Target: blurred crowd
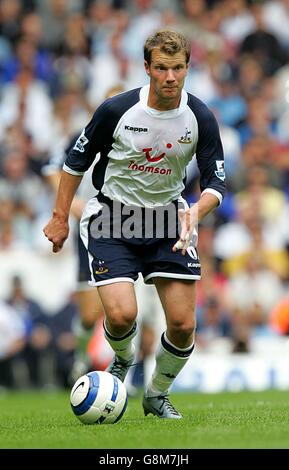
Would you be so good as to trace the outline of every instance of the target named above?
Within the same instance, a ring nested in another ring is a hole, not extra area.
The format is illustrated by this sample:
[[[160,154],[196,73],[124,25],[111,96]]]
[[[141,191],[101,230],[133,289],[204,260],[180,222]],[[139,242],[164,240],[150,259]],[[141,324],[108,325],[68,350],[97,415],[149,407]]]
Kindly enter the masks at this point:
[[[9,384],[9,361],[16,356],[27,362],[27,377],[34,386],[42,382],[39,358],[45,361],[45,351],[53,351],[59,383],[65,386],[75,345],[72,325],[77,313],[73,297],[76,275],[74,246],[69,241],[61,253],[55,256],[41,230],[50,216],[54,195],[42,175],[42,167],[62,143],[82,129],[111,88],[118,87],[125,90],[147,84],[143,66],[143,44],[146,38],[158,28],[169,28],[183,32],[191,40],[191,60],[185,86],[186,90],[202,99],[214,112],[219,122],[225,157],[228,191],[222,205],[199,226],[199,250],[202,263],[202,279],[198,284],[197,316],[198,320],[197,343],[199,350],[209,351],[213,343],[221,338],[228,338],[231,352],[249,352],[254,337],[283,336],[289,334],[289,0],[106,0],[0,0],[0,314],[0,373]],[[197,166],[194,162],[190,167],[186,196],[191,203],[195,201],[199,191]],[[139,302],[147,302],[144,296]]]

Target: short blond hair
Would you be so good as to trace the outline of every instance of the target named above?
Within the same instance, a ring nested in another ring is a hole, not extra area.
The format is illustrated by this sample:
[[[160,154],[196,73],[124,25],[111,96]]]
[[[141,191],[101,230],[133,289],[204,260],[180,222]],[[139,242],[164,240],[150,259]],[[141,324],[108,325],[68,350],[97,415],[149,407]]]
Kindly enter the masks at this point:
[[[173,55],[179,52],[183,51],[186,59],[186,63],[188,63],[190,59],[191,46],[188,40],[180,33],[175,31],[167,30],[159,30],[152,36],[148,37],[144,45],[144,58],[146,62],[150,65],[151,61],[151,56],[153,48],[159,48],[163,52],[170,55]]]

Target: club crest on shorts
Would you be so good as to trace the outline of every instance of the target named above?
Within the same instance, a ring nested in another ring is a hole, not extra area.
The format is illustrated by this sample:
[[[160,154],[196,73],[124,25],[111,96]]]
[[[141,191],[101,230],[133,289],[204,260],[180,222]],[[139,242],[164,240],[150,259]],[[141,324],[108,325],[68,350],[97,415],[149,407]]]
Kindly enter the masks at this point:
[[[110,270],[105,266],[104,261],[100,260],[98,262],[98,266],[96,270],[95,269],[95,274],[103,274],[108,272]]]

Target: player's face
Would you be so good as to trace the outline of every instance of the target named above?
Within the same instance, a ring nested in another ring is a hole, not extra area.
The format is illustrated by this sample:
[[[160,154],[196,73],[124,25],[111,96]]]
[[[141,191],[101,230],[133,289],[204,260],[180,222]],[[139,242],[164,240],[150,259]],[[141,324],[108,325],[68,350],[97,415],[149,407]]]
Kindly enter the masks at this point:
[[[157,109],[172,109],[178,107],[184,82],[187,72],[188,66],[184,52],[179,52],[173,55],[169,55],[156,48],[152,50],[151,61],[149,65],[145,60],[145,68],[147,73],[150,77],[150,86],[149,101],[148,105]]]

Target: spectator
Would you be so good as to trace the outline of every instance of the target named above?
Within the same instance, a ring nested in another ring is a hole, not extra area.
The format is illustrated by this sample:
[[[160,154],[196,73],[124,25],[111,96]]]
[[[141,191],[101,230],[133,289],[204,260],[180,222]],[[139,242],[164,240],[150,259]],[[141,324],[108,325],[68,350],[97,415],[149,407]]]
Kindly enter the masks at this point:
[[[55,314],[51,319],[50,323],[53,342],[54,372],[57,385],[62,388],[71,388],[71,373],[75,358],[76,340],[73,330],[73,324],[78,315],[77,307],[75,301],[71,295],[64,307]]]
[[[17,313],[19,319],[23,324],[25,336],[25,345],[16,359],[21,361],[26,365],[28,374],[28,386],[37,387],[41,387],[45,385],[45,378],[43,375],[43,357],[49,353],[49,348],[51,341],[51,335],[48,323],[48,318],[37,303],[26,296],[20,277],[16,276],[12,279],[11,293],[7,301],[8,305]]]
[[[231,309],[233,313],[235,328],[240,330],[245,324],[251,336],[271,334],[269,318],[271,310],[278,301],[284,294],[284,288],[278,276],[264,265],[262,258],[258,252],[252,252],[243,270],[238,273],[230,279],[228,287],[231,298]]]
[[[0,391],[2,387],[7,388],[11,388],[15,387],[15,378],[13,372],[13,360],[17,355],[25,347],[25,332],[23,323],[14,310],[9,306],[0,300]]]
[[[258,2],[254,2],[251,8],[255,22],[255,30],[246,36],[240,45],[240,55],[247,54],[252,55],[261,65],[265,75],[271,75],[277,71],[285,62],[285,54],[281,45],[275,35],[267,31],[266,28],[263,16],[263,5]]]

